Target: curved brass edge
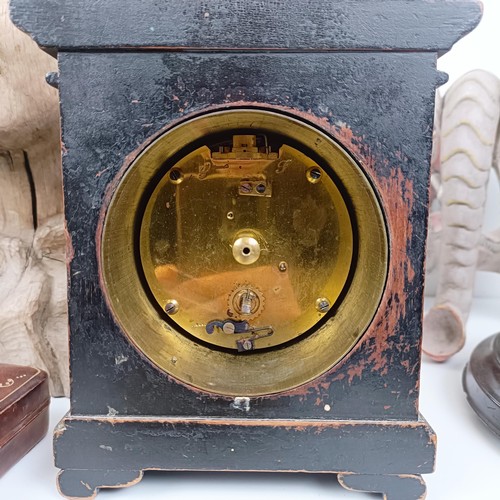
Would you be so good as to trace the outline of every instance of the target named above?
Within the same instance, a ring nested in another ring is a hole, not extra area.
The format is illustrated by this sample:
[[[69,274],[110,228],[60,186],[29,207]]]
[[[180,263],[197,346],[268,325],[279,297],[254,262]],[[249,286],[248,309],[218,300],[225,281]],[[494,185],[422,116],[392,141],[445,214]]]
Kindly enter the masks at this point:
[[[229,335],[216,331],[207,332],[205,326],[215,320],[230,318],[247,322],[250,328],[271,328],[272,334],[256,340],[254,350],[273,348],[297,339],[322,323],[348,285],[353,257],[356,253],[351,216],[345,201],[333,178],[311,158],[290,146],[282,144],[275,159],[261,162],[234,160],[224,160],[219,165],[212,163],[210,151],[205,145],[165,166],[151,165],[164,175],[159,182],[153,181],[153,191],[145,196],[146,205],[143,215],[138,214],[139,258],[146,284],[162,311],[174,299],[180,303],[169,320],[174,328],[179,327],[198,340],[222,348],[237,351],[237,339],[251,335]],[[264,178],[273,194],[268,197],[237,195],[241,179]],[[259,305],[251,315],[241,315],[238,304],[232,300],[234,291],[242,289],[257,294]],[[321,177],[321,182],[311,183],[306,175],[311,164]],[[142,157],[133,165],[135,169],[148,170],[150,158]],[[185,178],[181,185],[171,181],[171,172],[180,172]],[[323,309],[316,307],[318,297],[326,297]],[[286,261],[286,272],[279,271],[279,261]],[[245,246],[249,252],[248,257],[241,252]],[[231,209],[232,219],[227,219],[227,211]],[[259,247],[252,256],[250,248]],[[245,259],[256,256],[250,263]]]
[[[388,253],[388,238],[384,217],[375,192],[360,167],[335,140],[305,122],[281,113],[248,108],[214,111],[180,123],[148,146],[132,163],[114,192],[107,213],[102,234],[100,261],[105,295],[117,323],[134,346],[160,370],[189,385],[210,393],[238,396],[257,396],[279,393],[307,383],[329,370],[347,354],[361,338],[374,316],[381,299],[387,275]],[[315,332],[301,341],[282,349],[244,356],[214,350],[193,341],[167,324],[153,307],[142,285],[133,251],[134,214],[144,190],[156,173],[153,167],[148,170],[134,168],[138,160],[147,156],[151,166],[164,164],[165,156],[172,156],[188,144],[206,135],[242,127],[244,123],[248,129],[275,130],[310,149],[328,165],[335,165],[335,172],[347,191],[357,222],[358,254],[350,288],[335,314]]]

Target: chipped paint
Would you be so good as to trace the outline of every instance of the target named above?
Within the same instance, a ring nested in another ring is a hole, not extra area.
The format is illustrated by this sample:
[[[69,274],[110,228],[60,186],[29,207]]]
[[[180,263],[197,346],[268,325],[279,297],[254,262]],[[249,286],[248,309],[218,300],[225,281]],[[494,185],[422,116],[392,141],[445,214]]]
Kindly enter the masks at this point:
[[[108,410],[107,416],[109,417],[113,417],[117,415],[119,413],[115,409],[109,406],[107,406]]]
[[[124,354],[120,354],[120,355],[115,356],[115,365],[120,365],[128,361],[128,357],[123,355]]]
[[[292,429],[317,428],[330,428],[335,429],[347,427],[355,427],[374,426],[378,428],[391,427],[409,429],[420,429],[429,434],[434,434],[427,421],[420,416],[418,420],[364,420],[360,419],[352,420],[322,419],[274,419],[240,418],[178,417],[124,416],[115,417],[110,419],[106,416],[79,416],[67,415],[64,419],[66,425],[75,422],[98,422],[113,426],[130,423],[145,424],[153,424],[161,426],[170,425],[174,427],[181,424],[192,426],[237,427],[271,427]]]
[[[70,273],[70,266],[74,257],[75,253],[74,248],[72,242],[71,235],[68,229],[66,220],[65,219],[64,225],[65,247],[66,262],[68,275],[69,277]]]
[[[247,412],[251,411],[250,410],[250,398],[248,397],[235,397],[233,402],[230,405],[231,408],[237,410]]]
[[[225,103],[222,109],[220,104],[211,105],[173,120],[166,126],[150,137],[139,147],[127,156],[124,163],[115,177],[107,186],[101,209],[96,236],[96,245],[99,269],[99,280],[109,309],[112,314],[103,280],[100,254],[102,233],[108,207],[114,192],[135,158],[160,136],[183,122],[209,112],[240,107],[266,109],[274,111],[281,111],[315,125],[338,141],[354,158],[361,166],[372,183],[380,197],[388,228],[390,248],[390,260],[386,288],[382,298],[378,312],[362,338],[348,355],[324,375],[309,383],[286,392],[261,397],[260,399],[278,399],[282,397],[295,397],[303,401],[312,393],[316,393],[319,401],[329,389],[332,382],[346,379],[349,385],[357,379],[361,380],[366,370],[378,372],[382,376],[388,373],[390,366],[389,353],[395,350],[403,350],[405,342],[403,338],[398,344],[391,338],[397,330],[399,321],[406,316],[406,286],[415,279],[415,273],[407,254],[408,242],[412,235],[411,214],[413,207],[413,186],[411,181],[404,176],[401,167],[394,167],[386,177],[387,160],[377,159],[366,146],[364,138],[355,135],[352,129],[343,123],[331,124],[327,116],[317,117],[311,111],[306,112],[284,106],[278,106],[259,102],[235,101]],[[167,378],[183,385],[193,392],[202,396],[212,394],[175,379],[168,374],[164,374]],[[354,365],[351,360],[353,354],[362,350],[366,355]],[[233,402],[230,397],[213,394],[217,399]],[[401,152],[395,152],[403,164],[405,158]],[[153,364],[150,360],[140,353],[142,358]]]

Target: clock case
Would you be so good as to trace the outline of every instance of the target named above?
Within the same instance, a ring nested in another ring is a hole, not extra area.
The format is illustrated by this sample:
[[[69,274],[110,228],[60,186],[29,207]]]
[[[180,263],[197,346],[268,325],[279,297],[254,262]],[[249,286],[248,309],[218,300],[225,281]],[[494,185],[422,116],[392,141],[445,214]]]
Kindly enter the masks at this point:
[[[426,490],[420,474],[433,472],[437,437],[418,411],[425,245],[435,89],[447,80],[436,68],[436,59],[479,22],[482,10],[476,1],[312,1],[267,2],[218,0],[214,2],[141,1],[124,3],[117,0],[89,4],[81,0],[70,0],[54,7],[49,0],[11,0],[11,17],[45,49],[57,54],[60,73],[49,78],[60,90],[65,208],[68,239],[68,295],[70,330],[71,410],[55,430],[54,447],[60,493],[71,498],[92,498],[100,487],[131,486],[149,469],[174,470],[324,472],[338,473],[341,484],[350,489],[382,492],[390,499],[422,499]],[[341,362],[312,382],[287,392],[253,398],[223,396],[200,391],[158,370],[133,347],[115,321],[107,305],[98,265],[104,213],[121,174],[152,140],[181,121],[209,111],[239,108],[268,109],[302,119],[334,138],[358,161],[379,197],[386,220],[390,254],[387,281],[378,312],[361,340]]]

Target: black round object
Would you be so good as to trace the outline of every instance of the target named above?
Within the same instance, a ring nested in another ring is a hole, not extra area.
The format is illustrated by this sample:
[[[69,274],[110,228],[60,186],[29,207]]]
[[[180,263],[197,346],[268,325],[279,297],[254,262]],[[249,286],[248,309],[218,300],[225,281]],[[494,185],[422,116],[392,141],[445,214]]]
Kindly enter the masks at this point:
[[[468,402],[480,418],[486,425],[496,436],[500,437],[500,333],[483,340],[476,348],[472,354],[469,362],[464,369],[463,378],[463,387],[467,395]]]

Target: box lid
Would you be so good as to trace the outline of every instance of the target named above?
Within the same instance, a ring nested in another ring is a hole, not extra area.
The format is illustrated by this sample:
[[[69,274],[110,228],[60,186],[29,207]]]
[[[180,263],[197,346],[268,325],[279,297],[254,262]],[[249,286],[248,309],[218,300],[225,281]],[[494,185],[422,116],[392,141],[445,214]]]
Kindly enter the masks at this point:
[[[47,374],[43,371],[35,368],[4,364],[0,364],[0,448],[11,439],[11,438],[21,427],[35,415],[48,406],[50,400]]]

